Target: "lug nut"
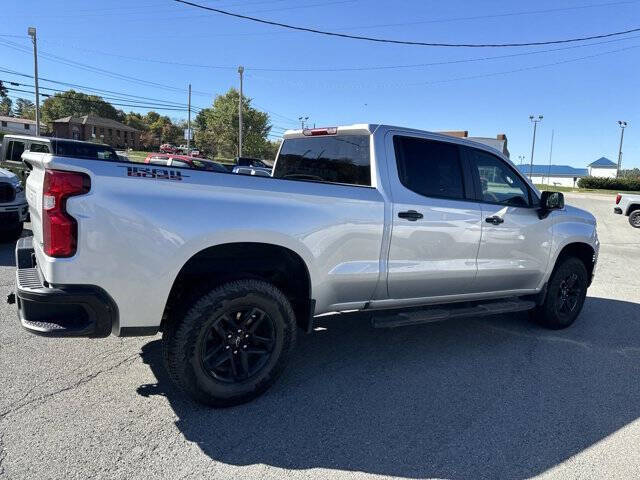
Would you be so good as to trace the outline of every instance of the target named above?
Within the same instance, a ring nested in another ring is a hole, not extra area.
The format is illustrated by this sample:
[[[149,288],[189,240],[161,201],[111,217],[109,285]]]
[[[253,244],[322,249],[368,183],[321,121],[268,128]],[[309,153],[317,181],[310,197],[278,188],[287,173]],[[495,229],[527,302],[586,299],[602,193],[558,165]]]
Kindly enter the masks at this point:
[[[238,329],[237,332],[238,333],[242,333],[242,330]]]
[[[249,334],[247,334],[246,333],[245,338],[248,338],[249,336]]]
[[[236,350],[235,349],[233,353],[236,354],[239,352]]]
[[[231,338],[232,336],[230,333],[227,337],[227,338]]]
[[[243,344],[243,348],[246,349],[247,347],[246,343],[244,346]]]
[[[228,350],[229,348],[230,350],[230,346],[228,345],[224,348]]]

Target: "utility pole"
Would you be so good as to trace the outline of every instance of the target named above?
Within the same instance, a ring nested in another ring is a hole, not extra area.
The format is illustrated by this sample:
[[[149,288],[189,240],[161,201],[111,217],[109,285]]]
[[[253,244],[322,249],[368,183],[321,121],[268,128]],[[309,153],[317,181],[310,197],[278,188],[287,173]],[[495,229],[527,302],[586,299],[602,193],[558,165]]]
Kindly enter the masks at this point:
[[[238,153],[239,158],[242,156],[243,122],[243,77],[244,67],[239,65],[238,71],[240,78],[239,106],[239,132]]]
[[[534,127],[533,134],[532,147],[530,163],[530,168],[529,175],[530,179],[532,177],[533,165],[534,153],[536,136],[537,126],[538,122],[542,121],[543,117],[542,115],[538,115],[537,119],[534,115],[530,115],[529,118],[531,122],[533,122]]]
[[[35,95],[35,101],[36,123],[36,136],[40,136],[40,118],[39,97],[38,74],[37,47],[36,27],[28,27],[28,35],[32,38],[34,54],[34,73]]]
[[[554,138],[554,129],[552,129],[551,141],[550,146],[549,160],[548,175],[547,174],[549,185],[550,183],[550,174],[552,159],[553,146]]]
[[[309,118],[308,116],[304,117],[300,116],[298,119],[301,123],[301,128],[303,131],[305,127],[305,123]]]
[[[524,165],[524,161],[525,157],[524,155],[520,155],[518,156],[519,162],[519,163],[521,166]]]
[[[621,134],[619,148],[618,161],[616,179],[620,174],[622,163],[622,149],[624,133],[624,129],[629,125],[626,121],[618,121],[618,125],[620,126],[621,130]]]
[[[191,84],[189,84],[188,87],[188,113],[187,134],[187,155],[191,154],[190,146],[191,132]]]

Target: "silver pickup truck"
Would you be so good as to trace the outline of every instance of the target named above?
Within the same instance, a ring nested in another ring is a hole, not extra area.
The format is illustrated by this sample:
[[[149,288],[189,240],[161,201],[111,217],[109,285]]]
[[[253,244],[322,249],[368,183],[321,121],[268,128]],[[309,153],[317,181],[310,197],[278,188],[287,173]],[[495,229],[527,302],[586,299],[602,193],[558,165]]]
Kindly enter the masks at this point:
[[[617,193],[615,201],[614,213],[623,214],[629,217],[628,220],[631,225],[636,228],[640,228],[640,194]]]
[[[21,239],[17,246],[17,300],[20,322],[31,333],[54,336],[152,335],[162,331],[165,363],[172,380],[196,400],[215,407],[244,403],[265,391],[279,377],[294,347],[298,327],[311,333],[317,315],[351,311],[370,312],[373,327],[389,328],[454,318],[527,311],[542,325],[556,329],[571,326],[581,310],[595,268],[599,246],[595,219],[590,213],[565,205],[561,192],[539,192],[501,153],[481,144],[432,133],[393,126],[363,124],[286,132],[270,178],[68,157],[62,154],[26,152],[22,158],[31,170],[26,187],[34,236]]]

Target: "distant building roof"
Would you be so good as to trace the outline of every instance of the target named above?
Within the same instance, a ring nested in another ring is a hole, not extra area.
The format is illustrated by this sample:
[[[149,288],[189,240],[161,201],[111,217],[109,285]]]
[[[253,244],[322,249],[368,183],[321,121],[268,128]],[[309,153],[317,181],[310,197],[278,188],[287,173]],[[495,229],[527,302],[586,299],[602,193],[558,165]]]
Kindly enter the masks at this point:
[[[138,132],[139,130],[114,120],[91,115],[85,115],[80,117],[75,117],[69,116],[54,120],[53,123],[70,123],[85,124],[118,129],[123,131]]]
[[[588,176],[588,170],[585,168],[576,168],[564,165],[533,165],[533,169],[532,171],[533,175],[556,176],[579,177],[584,176]],[[530,171],[530,165],[526,164],[517,165],[518,168],[523,174],[528,175]]]
[[[0,121],[11,122],[26,124],[30,124],[35,125],[37,121],[33,120],[15,117],[5,116],[0,116]],[[43,125],[42,123],[41,121],[41,125]]]
[[[605,157],[602,157],[597,160],[589,164],[588,166],[603,167],[616,167],[617,169],[617,164]]]

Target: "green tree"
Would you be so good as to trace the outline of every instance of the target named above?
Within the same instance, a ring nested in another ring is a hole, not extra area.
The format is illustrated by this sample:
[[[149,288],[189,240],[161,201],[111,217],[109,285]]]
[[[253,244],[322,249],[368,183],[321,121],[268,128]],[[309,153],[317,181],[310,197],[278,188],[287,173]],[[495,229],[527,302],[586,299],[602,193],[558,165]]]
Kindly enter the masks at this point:
[[[12,101],[10,98],[6,97],[2,97],[0,101],[0,115],[6,116],[10,116],[12,112]]]
[[[230,158],[237,156],[238,152],[238,133],[239,117],[238,112],[239,92],[232,87],[226,94],[217,96],[211,108],[204,109],[196,116],[195,123],[197,129],[195,141],[198,146],[207,153],[214,156]],[[243,97],[243,155],[262,157],[272,154],[273,148],[267,137],[271,129],[268,114],[251,107],[251,99]]]
[[[0,98],[3,98],[7,96],[7,89],[3,84],[1,80],[0,83]]]
[[[141,131],[145,131],[148,130],[148,126],[145,121],[145,117],[141,114],[136,112],[130,112],[125,115],[123,123],[127,125],[137,129]]]
[[[22,98],[18,98],[15,103],[14,112],[15,117],[28,119],[35,120],[35,104],[29,100]]]
[[[71,116],[81,116],[89,114],[111,119],[121,121],[125,112],[118,110],[100,97],[95,95],[89,95],[71,90],[64,92],[55,94],[44,101],[42,107],[42,117],[45,122],[50,122],[56,119]]]

